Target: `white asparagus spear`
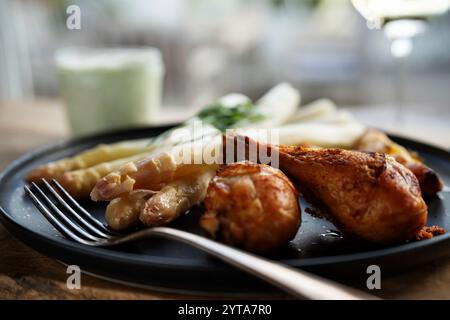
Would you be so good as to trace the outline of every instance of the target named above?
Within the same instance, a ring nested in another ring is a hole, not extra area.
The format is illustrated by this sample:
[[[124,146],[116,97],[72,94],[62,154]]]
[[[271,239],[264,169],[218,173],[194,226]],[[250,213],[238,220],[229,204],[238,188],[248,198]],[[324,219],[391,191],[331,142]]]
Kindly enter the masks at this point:
[[[203,162],[203,154],[199,154],[199,162],[194,162],[197,153],[203,152],[202,145],[190,144],[185,148],[181,145],[171,149],[169,152],[162,152],[158,154],[152,154],[135,162],[130,162],[122,166],[117,170],[110,173],[98,180],[91,192],[91,199],[95,201],[110,201],[125,194],[137,189],[155,190],[159,190],[167,184],[182,177],[197,174],[199,170],[203,170],[205,166],[210,166],[215,167],[217,161],[214,161],[219,154],[216,150],[220,151],[220,145],[212,150],[212,161],[208,163]],[[187,152],[187,156],[183,155],[182,152]]]
[[[255,128],[268,128],[280,125],[286,122],[296,111],[300,102],[300,92],[287,83],[280,83],[271,89],[258,100],[255,105],[255,111],[263,116],[263,118],[256,122],[247,122],[245,119],[236,123],[232,128],[244,128],[248,127]]]
[[[347,110],[336,110],[336,111],[330,114],[326,115],[313,119],[307,121],[302,123],[314,123],[333,124],[337,124],[354,123],[358,121],[355,118],[352,113]]]
[[[137,224],[139,220],[139,215],[141,209],[145,203],[150,197],[156,193],[155,191],[139,189],[126,194],[112,200],[108,205],[105,212],[105,219],[109,227],[115,230],[123,230],[131,227]]]
[[[210,167],[194,176],[186,177],[168,184],[153,196],[146,201],[140,212],[139,218],[144,225],[149,226],[160,226],[168,223],[175,219],[195,205],[203,201],[205,197],[208,185],[214,175],[216,170]]]
[[[123,230],[131,227],[137,224],[140,219],[146,226],[156,226],[164,225],[175,219],[195,205],[199,203],[204,199],[209,182],[215,174],[215,169],[210,168],[207,168],[198,174],[180,179],[169,183],[159,191],[154,191],[141,189],[135,190],[114,199],[108,204],[105,214],[105,219],[109,227],[115,230]]]
[[[299,108],[297,112],[289,118],[287,119],[286,124],[302,122],[312,121],[331,115],[335,113],[337,109],[336,105],[330,100],[325,98],[321,98]]]
[[[304,124],[285,126],[279,128],[279,143],[287,145],[300,145],[304,144],[323,147],[333,147],[350,148],[361,136],[365,132],[366,128],[364,125],[357,123],[351,123],[340,125],[331,125],[316,123],[304,123]]]
[[[88,168],[66,172],[55,179],[76,199],[87,198],[93,188],[100,179],[111,172],[118,170],[123,165],[130,162],[138,160],[145,157],[145,152],[131,157],[126,157],[110,161],[100,163]]]
[[[120,142],[109,144],[100,144],[94,147],[81,152],[77,155],[52,162],[46,164],[38,167],[32,170],[27,177],[27,181],[34,182],[40,182],[42,178],[49,180],[60,177],[63,174],[70,171],[88,168],[104,162],[108,162],[145,152],[149,152],[152,148],[149,144],[150,139],[138,139],[136,140],[120,141]]]
[[[286,145],[308,145],[322,147],[333,147],[350,148],[361,136],[365,132],[366,128],[364,125],[355,122],[340,124],[327,124],[310,122],[312,123],[303,123],[286,125],[272,129],[272,132],[276,132],[278,134],[279,144]],[[264,136],[255,136],[256,132],[252,130],[242,130],[238,132],[241,135],[246,135],[261,142],[271,142],[269,141],[264,141]]]

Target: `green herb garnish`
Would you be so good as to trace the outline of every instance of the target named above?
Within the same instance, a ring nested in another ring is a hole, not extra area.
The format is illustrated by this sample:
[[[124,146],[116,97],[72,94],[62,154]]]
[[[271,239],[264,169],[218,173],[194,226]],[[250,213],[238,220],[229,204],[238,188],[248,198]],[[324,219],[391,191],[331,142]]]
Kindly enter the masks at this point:
[[[210,124],[214,126],[218,129],[223,132],[237,123],[241,121],[254,122],[258,121],[264,118],[263,115],[255,111],[254,105],[249,101],[232,107],[224,107],[221,103],[217,102],[210,105],[205,108],[197,114],[197,117],[206,123]]]

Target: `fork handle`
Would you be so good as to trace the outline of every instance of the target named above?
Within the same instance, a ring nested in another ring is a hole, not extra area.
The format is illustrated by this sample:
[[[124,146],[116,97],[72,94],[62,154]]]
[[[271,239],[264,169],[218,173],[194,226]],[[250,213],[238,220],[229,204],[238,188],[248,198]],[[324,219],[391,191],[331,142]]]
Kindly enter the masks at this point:
[[[330,280],[299,270],[294,269],[245,252],[191,233],[167,227],[157,227],[146,230],[147,235],[151,235],[160,236],[173,239],[193,246],[204,251],[217,258],[242,270],[250,274],[260,278],[283,290],[297,298],[345,300],[380,299],[376,297],[355,289],[347,287]]]

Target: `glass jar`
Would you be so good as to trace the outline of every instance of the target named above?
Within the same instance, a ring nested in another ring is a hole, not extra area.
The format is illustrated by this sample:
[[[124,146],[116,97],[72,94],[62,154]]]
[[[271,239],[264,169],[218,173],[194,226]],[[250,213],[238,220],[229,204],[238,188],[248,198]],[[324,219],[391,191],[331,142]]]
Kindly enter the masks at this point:
[[[60,82],[60,89],[66,108],[69,121],[74,135],[82,135],[114,129],[145,125],[154,121],[160,106],[163,85],[164,67],[160,51],[155,48],[146,47],[146,48],[89,49],[62,49],[56,52],[56,61]]]

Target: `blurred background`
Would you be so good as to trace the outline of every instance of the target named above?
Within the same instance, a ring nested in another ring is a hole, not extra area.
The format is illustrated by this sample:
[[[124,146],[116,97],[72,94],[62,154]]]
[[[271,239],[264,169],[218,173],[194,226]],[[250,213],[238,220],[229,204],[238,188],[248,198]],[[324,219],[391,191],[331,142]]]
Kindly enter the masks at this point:
[[[118,47],[154,46],[161,49],[166,69],[164,92],[164,105],[185,105],[207,103],[213,98],[232,91],[242,92],[252,97],[258,97],[277,82],[288,81],[301,90],[304,103],[325,95],[339,104],[384,104],[392,102],[394,94],[395,59],[391,56],[388,42],[382,31],[366,28],[366,22],[348,0],[215,0],[139,0],[129,1],[119,0],[75,1],[53,0],[2,0],[0,6],[0,100],[32,99],[38,97],[54,97],[58,95],[57,75],[53,57],[56,49],[69,46]],[[405,80],[405,98],[407,103],[447,108],[450,98],[450,14],[432,19],[430,29],[415,39],[414,49],[406,61],[408,76]],[[66,25],[66,7],[76,3],[81,7],[82,25],[81,30],[67,30]]]
[[[57,72],[54,61],[54,54],[57,49],[65,47],[135,47],[148,46],[160,48],[165,67],[164,86],[162,102],[161,122],[182,119],[190,108],[204,105],[227,92],[241,92],[255,99],[280,81],[288,81],[302,92],[302,104],[324,97],[333,100],[338,106],[348,108],[365,123],[394,130],[402,126],[402,132],[420,138],[421,130],[428,132],[427,141],[449,148],[450,98],[450,16],[448,12],[430,19],[426,31],[414,38],[414,46],[410,55],[400,61],[392,56],[389,42],[381,29],[367,27],[367,22],[348,0],[217,0],[213,1],[203,0],[101,0],[95,1],[77,0],[0,0],[0,103],[3,109],[1,124],[4,129],[10,124],[8,118],[12,108],[33,101],[33,108],[48,104],[60,109]],[[81,30],[70,30],[66,27],[67,7],[76,3],[81,9]],[[23,116],[25,125],[28,120],[30,128],[36,121],[46,121],[43,108],[38,118]],[[64,125],[53,121],[48,126],[62,134],[66,130]],[[402,103],[402,117],[398,118],[393,112]]]

